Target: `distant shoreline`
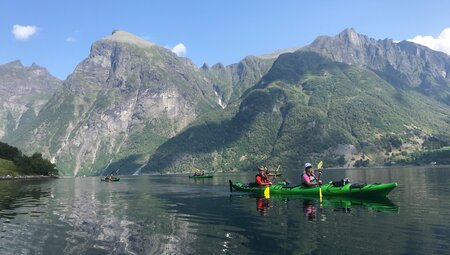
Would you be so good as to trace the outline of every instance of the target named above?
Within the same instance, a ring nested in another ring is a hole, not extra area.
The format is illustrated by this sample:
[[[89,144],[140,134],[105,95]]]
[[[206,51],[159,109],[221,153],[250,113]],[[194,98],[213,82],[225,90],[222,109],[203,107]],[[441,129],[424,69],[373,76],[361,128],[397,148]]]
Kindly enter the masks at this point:
[[[3,180],[32,180],[49,179],[55,179],[59,177],[55,176],[49,176],[39,175],[21,176],[12,176],[6,175],[8,176],[0,176],[0,181]]]

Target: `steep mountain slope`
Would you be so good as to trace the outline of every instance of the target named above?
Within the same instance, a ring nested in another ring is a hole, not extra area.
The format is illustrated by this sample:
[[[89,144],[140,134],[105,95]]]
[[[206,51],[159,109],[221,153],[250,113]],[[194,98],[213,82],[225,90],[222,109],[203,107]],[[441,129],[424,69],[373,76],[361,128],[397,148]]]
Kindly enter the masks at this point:
[[[160,144],[176,134],[200,115],[219,107],[218,102],[211,85],[198,69],[187,59],[178,57],[170,51],[123,31],[114,31],[112,35],[94,43],[88,58],[81,62],[64,83],[63,88],[57,91],[50,101],[45,105],[35,121],[24,130],[15,133],[9,141],[22,148],[45,150],[46,155],[51,155],[65,175],[95,174],[103,171],[110,172],[121,166],[125,173],[132,173],[142,160],[142,155],[151,154]],[[110,163],[121,159],[120,166],[115,164],[114,169],[106,169]]]
[[[293,52],[300,48],[291,48],[289,49],[279,50],[269,54],[252,56],[248,56],[237,63],[225,66],[221,63],[218,63],[210,67],[205,63],[201,68],[205,75],[212,82],[215,92],[219,96],[222,109],[229,105],[228,104],[240,99],[240,97],[244,94],[246,90],[254,86],[269,70],[275,61],[281,54]]]
[[[229,114],[216,118],[209,116],[162,145],[150,159],[144,171],[177,171],[191,166],[228,171],[235,169],[249,169],[258,164],[267,163],[273,165],[281,164],[285,167],[299,167],[303,161],[313,161],[320,158],[326,160],[328,166],[344,165],[351,166],[359,159],[369,160],[373,163],[381,164],[390,157],[393,147],[420,149],[423,141],[433,136],[450,137],[449,131],[441,128],[450,124],[450,108],[412,89],[403,90],[379,76],[376,72],[361,66],[344,64],[325,58],[314,52],[303,50],[292,53],[282,54],[275,62],[270,70],[255,87],[246,93],[235,115],[230,109]],[[401,140],[400,145],[394,142]]]
[[[25,125],[34,119],[43,106],[50,98],[57,88],[61,86],[62,82],[48,73],[46,69],[34,64],[29,67],[24,67],[20,61],[16,61],[0,66],[0,140],[14,131],[21,125]]]
[[[346,29],[335,37],[323,36],[319,37],[305,49],[317,52],[324,56],[336,61],[352,65],[360,65],[365,66],[375,71],[382,77],[396,86],[400,88],[404,87],[413,88],[422,93],[446,103],[450,106],[450,57],[444,53],[435,51],[423,46],[407,41],[403,41],[396,43],[389,39],[381,40],[376,40],[357,33],[354,29]]]
[[[213,83],[214,89],[221,100],[221,105],[223,109],[231,102],[239,99],[242,94],[248,89],[256,84],[267,72],[277,57],[248,56],[239,62],[225,67],[223,64],[219,63],[210,67],[205,64],[201,69],[209,80]]]

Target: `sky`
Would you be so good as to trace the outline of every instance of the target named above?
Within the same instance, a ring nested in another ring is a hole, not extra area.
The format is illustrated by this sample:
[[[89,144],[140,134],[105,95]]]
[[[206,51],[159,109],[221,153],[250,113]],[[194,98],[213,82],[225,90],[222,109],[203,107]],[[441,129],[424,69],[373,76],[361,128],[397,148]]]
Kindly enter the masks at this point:
[[[26,67],[35,63],[48,69],[51,74],[63,80],[71,73],[82,60],[88,57],[92,43],[109,35],[116,29],[124,30],[164,47],[170,48],[177,54],[191,59],[198,67],[205,63],[211,65],[220,62],[226,65],[238,62],[246,56],[272,53],[277,50],[308,45],[318,36],[323,35],[333,36],[347,28],[353,28],[359,33],[376,39],[411,40],[437,50],[450,54],[450,1],[440,0],[417,1],[411,0],[380,0],[374,1],[352,0],[308,0],[277,1],[255,0],[163,0],[159,1],[79,0],[73,1],[51,0],[1,0],[0,5],[0,64],[5,64],[19,59]]]

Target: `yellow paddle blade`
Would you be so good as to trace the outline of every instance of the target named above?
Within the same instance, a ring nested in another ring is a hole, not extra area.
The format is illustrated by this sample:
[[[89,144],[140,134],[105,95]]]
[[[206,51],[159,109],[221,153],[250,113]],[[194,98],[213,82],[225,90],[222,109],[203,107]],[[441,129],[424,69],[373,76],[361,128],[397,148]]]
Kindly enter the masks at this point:
[[[270,188],[268,187],[266,187],[264,191],[264,197],[267,199],[271,198],[270,197]]]
[[[323,161],[320,161],[317,166],[317,169],[321,169],[323,164]]]

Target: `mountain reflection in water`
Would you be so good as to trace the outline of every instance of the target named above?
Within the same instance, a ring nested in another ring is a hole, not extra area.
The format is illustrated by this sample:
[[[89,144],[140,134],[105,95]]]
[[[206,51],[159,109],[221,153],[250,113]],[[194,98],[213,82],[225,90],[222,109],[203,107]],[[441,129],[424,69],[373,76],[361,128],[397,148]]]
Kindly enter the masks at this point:
[[[213,178],[205,180],[194,180],[185,175],[121,177],[120,182],[110,183],[101,182],[98,177],[74,178],[40,181],[0,181],[0,254],[224,254],[247,254],[251,253],[284,254],[326,253],[330,251],[343,254],[416,254],[447,253],[449,246],[446,241],[450,236],[450,202],[447,198],[450,194],[450,170],[443,168],[397,168],[386,169],[329,170],[324,178],[336,179],[351,175],[353,180],[364,182],[396,181],[400,184],[386,199],[376,200],[349,199],[336,197],[324,197],[322,204],[316,197],[304,197],[271,195],[270,199],[246,193],[233,192],[229,194],[228,179],[244,182],[254,178],[253,173],[216,174]],[[298,171],[286,172],[282,174],[296,182]],[[418,176],[423,182],[416,182]]]

